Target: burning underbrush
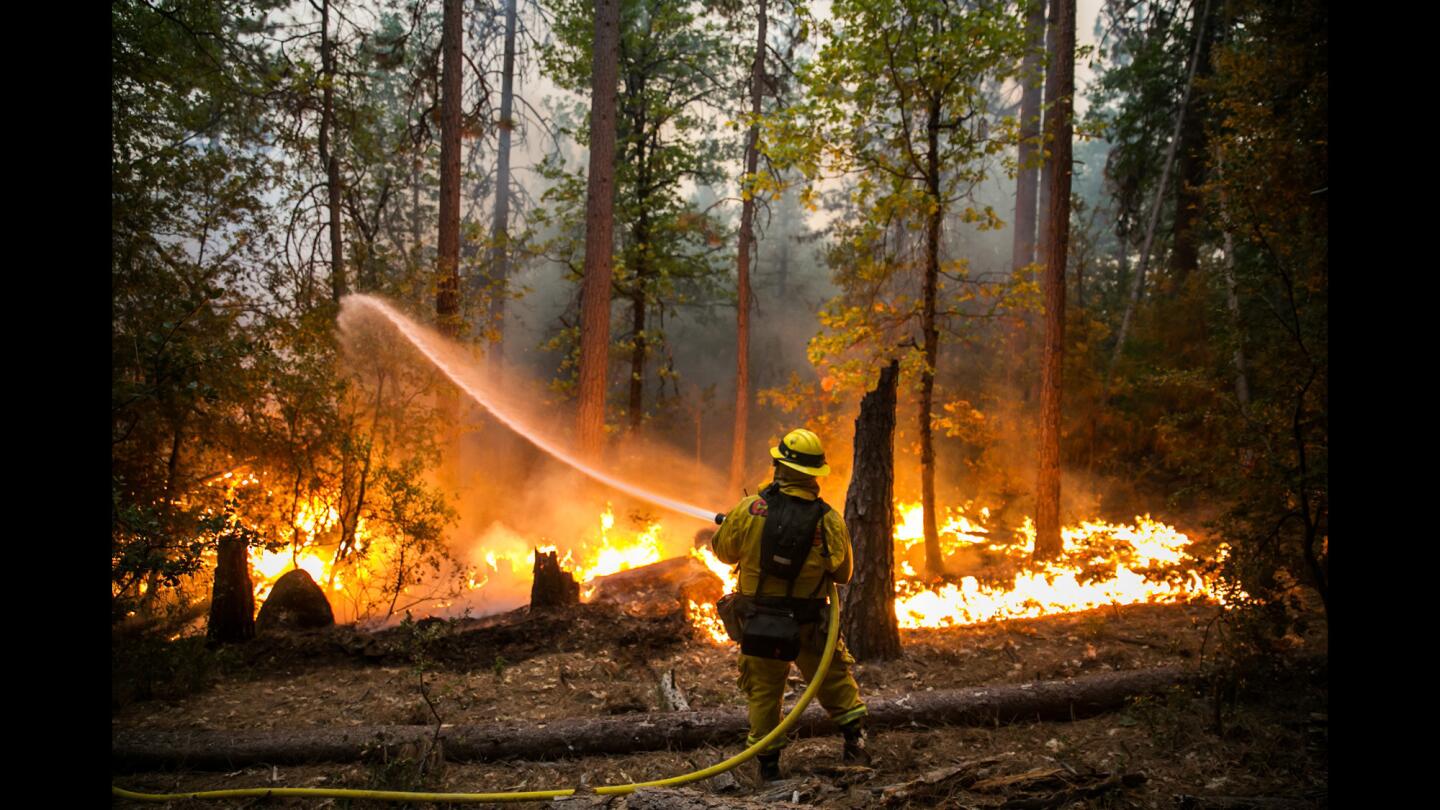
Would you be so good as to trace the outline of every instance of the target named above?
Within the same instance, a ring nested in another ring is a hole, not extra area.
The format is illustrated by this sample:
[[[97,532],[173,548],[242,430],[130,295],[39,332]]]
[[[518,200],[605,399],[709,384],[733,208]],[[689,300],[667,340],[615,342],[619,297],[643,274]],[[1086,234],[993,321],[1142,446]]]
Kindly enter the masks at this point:
[[[989,509],[979,509],[973,519],[962,509],[952,510],[938,530],[946,575],[926,575],[921,505],[912,503],[897,504],[895,528],[896,614],[900,628],[911,629],[972,625],[997,620],[1075,613],[1102,606],[1220,600],[1211,568],[1187,535],[1148,516],[1137,517],[1132,525],[1089,520],[1063,529],[1064,551],[1060,558],[1040,563],[1032,559],[1036,532],[1029,518],[1012,533],[991,528]],[[727,640],[712,606],[690,604],[696,622],[719,644]],[[706,548],[695,552],[733,590],[734,574]]]
[[[895,519],[896,615],[902,629],[972,625],[989,621],[1078,612],[1102,606],[1220,600],[1210,561],[1223,556],[1225,548],[1202,548],[1172,526],[1142,515],[1129,524],[1092,520],[1063,528],[1063,556],[1043,563],[1032,560],[1035,532],[1030,520],[1008,531],[991,525],[989,510],[951,509],[938,528],[946,574],[927,575],[920,505],[900,502]],[[401,587],[402,605],[414,594],[420,609],[438,615],[486,615],[527,603],[535,552],[556,551],[561,565],[580,583],[582,601],[592,601],[601,578],[689,554],[719,579],[725,591],[735,589],[735,574],[703,544],[693,548],[690,540],[652,516],[637,514],[618,526],[614,508],[608,504],[578,541],[562,549],[543,539],[539,544],[499,523],[491,525],[460,558],[459,586],[448,590]],[[304,569],[325,589],[342,621],[360,618],[384,586],[387,538],[372,536],[363,522],[357,529],[357,560],[336,564],[334,554],[316,541],[333,530],[338,514],[322,504],[308,504],[295,519],[307,542],[278,552],[252,548],[251,558],[257,601],[263,600],[278,577],[295,566]],[[685,612],[695,627],[718,644],[728,643],[711,603],[690,601]]]
[[[1017,527],[997,527],[988,508],[951,508],[937,520],[944,574],[927,573],[920,504],[899,502],[895,514],[896,614],[900,627],[910,629],[973,625],[989,621],[1073,613],[1098,607],[1147,603],[1220,602],[1213,564],[1225,555],[1226,547],[1193,542],[1188,535],[1147,515],[1128,523],[1088,520],[1063,528],[1064,554],[1050,562],[1032,560],[1036,532],[1028,517]],[[306,570],[328,597],[339,621],[373,625],[393,624],[410,609],[437,616],[488,615],[523,606],[529,599],[535,552],[553,552],[580,585],[581,601],[593,601],[603,577],[689,555],[696,569],[714,574],[726,592],[736,588],[734,572],[702,544],[651,514],[635,512],[618,521],[612,504],[590,515],[588,527],[562,532],[577,540],[564,545],[544,536],[533,538],[497,522],[454,553],[447,569],[410,582],[396,572],[405,565],[404,544],[357,519],[348,553],[337,553],[341,519],[337,506],[320,498],[298,503],[286,520],[295,539],[284,549],[253,547],[250,558],[256,601],[262,602],[281,575],[296,568]],[[711,598],[704,595],[681,606],[700,637],[728,645]],[[264,487],[254,475],[222,478],[227,490]]]

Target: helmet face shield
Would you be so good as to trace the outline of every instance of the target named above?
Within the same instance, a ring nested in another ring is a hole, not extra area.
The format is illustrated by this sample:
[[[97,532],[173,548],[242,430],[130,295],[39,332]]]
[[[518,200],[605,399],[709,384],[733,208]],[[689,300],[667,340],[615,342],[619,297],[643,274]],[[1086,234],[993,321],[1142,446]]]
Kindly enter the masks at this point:
[[[830,467],[826,462],[822,443],[817,435],[811,431],[801,428],[787,433],[775,447],[771,448],[770,455],[777,462],[805,474],[818,477],[830,474]]]

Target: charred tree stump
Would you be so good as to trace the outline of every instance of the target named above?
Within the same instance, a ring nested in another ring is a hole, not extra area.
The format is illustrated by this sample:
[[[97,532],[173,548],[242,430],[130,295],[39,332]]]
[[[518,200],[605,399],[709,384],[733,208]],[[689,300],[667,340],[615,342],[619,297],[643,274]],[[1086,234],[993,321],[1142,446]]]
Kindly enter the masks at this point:
[[[572,574],[562,569],[558,561],[558,551],[542,552],[537,549],[534,553],[533,579],[530,604],[531,609],[575,605],[579,603],[579,584],[574,579]]]
[[[846,497],[844,518],[851,537],[855,556],[854,577],[845,590],[841,625],[847,645],[857,660],[896,659],[901,653],[897,621],[894,610],[893,469],[893,439],[896,417],[898,361],[893,360],[882,370],[877,386],[863,397],[856,423],[854,446],[854,470]]]
[[[283,575],[275,584],[260,610],[256,620],[258,631],[262,634],[285,630],[304,630],[331,626],[335,623],[332,609],[324,592],[307,571],[296,567]]]
[[[207,644],[218,644],[244,642],[255,636],[255,616],[254,589],[248,565],[248,546],[245,537],[224,536],[219,542],[213,589],[207,628]]]
[[[868,722],[872,728],[927,728],[950,725],[989,727],[1003,723],[1074,720],[1120,709],[1134,696],[1161,693],[1179,684],[1194,684],[1203,679],[1199,669],[1170,667],[1146,670],[1102,673],[1067,680],[995,685],[914,693],[898,699],[870,700]],[[476,724],[447,726],[441,733],[447,762],[569,758],[591,754],[616,754],[738,744],[749,727],[744,710],[720,708],[611,717],[558,719],[539,725]],[[112,729],[112,769],[132,771],[178,768],[197,770],[229,769],[257,763],[280,765],[313,762],[357,762],[379,747],[422,743],[436,734],[433,725],[296,728],[284,730]],[[836,733],[836,727],[819,705],[810,705],[795,728],[801,737]]]
[[[660,677],[658,689],[662,707],[668,711],[692,711],[687,699],[675,679],[673,667]]]

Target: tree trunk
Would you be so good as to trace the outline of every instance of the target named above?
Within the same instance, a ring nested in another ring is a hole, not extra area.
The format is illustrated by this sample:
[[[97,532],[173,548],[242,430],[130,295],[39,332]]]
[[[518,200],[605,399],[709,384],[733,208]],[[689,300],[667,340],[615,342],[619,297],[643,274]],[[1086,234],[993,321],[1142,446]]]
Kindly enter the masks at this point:
[[[460,332],[458,264],[459,258],[459,237],[462,85],[461,78],[462,18],[463,0],[444,0],[442,39],[443,70],[442,75],[439,225],[437,266],[436,301],[437,324],[442,334],[454,339]]]
[[[938,96],[931,96],[927,113],[927,192],[931,205],[926,228],[926,259],[922,321],[925,363],[921,373],[921,392],[918,417],[921,458],[923,528],[927,572],[936,576],[944,573],[942,554],[938,537],[934,476],[934,455],[932,429],[932,412],[936,366],[938,355],[938,330],[936,320],[938,289],[940,233],[944,210],[940,195],[939,145],[940,107]]]
[[[1206,1],[1197,22],[1199,29],[1196,42],[1196,50],[1192,57],[1171,140],[1168,146],[1160,180],[1152,203],[1139,262],[1132,284],[1129,300],[1125,308],[1107,375],[1106,388],[1123,351],[1135,310],[1141,297],[1146,273],[1156,231],[1165,191],[1174,162],[1190,94],[1203,41],[1205,19],[1208,15],[1209,0]]]
[[[1016,272],[1035,261],[1035,252],[1040,146],[1040,106],[1044,66],[1043,55],[1045,24],[1045,0],[1032,0],[1027,11],[1026,32],[1026,50],[1021,69],[1023,91],[1021,99],[1016,202],[1012,248],[1012,267]]]
[[[248,565],[248,545],[243,538],[226,535],[219,543],[207,632],[207,642],[215,644],[243,642],[255,636],[255,618],[254,589]]]
[[[732,452],[727,491],[734,493],[743,485],[747,448],[750,390],[749,373],[749,321],[751,296],[750,275],[750,259],[754,242],[753,223],[755,204],[752,191],[746,185],[754,182],[758,164],[758,119],[762,110],[768,18],[767,1],[760,0],[757,13],[757,33],[755,57],[752,64],[750,96],[752,121],[747,135],[744,174],[741,181],[742,202],[737,261],[737,335],[735,407],[732,434]]]
[[[894,464],[893,439],[896,420],[898,361],[893,359],[881,372],[877,386],[863,397],[856,422],[853,457],[853,471],[846,497],[844,518],[852,541],[855,575],[844,591],[841,627],[849,649],[858,660],[888,660],[900,657],[901,650],[894,604]]]
[[[544,553],[535,549],[532,587],[530,603],[531,609],[579,604],[579,586],[571,573],[562,569],[558,561],[558,552],[553,551]]]
[[[496,198],[492,229],[492,243],[491,256],[492,280],[489,305],[490,327],[493,332],[493,341],[487,353],[492,374],[499,371],[503,363],[504,347],[504,323],[510,271],[509,256],[510,152],[514,125],[512,117],[516,22],[516,0],[505,0],[506,26],[505,33],[496,179]]]
[[[334,86],[336,79],[334,44],[329,35],[328,22],[330,0],[324,0],[321,7],[322,21],[322,40],[321,45],[323,90],[320,128],[318,140],[318,148],[321,161],[325,168],[328,200],[329,234],[331,257],[331,281],[332,301],[337,302],[348,292],[344,270],[341,222],[341,184],[338,159],[334,154],[330,140],[331,129],[334,125]]]
[[[1037,236],[1034,261],[1043,268],[1047,263],[1045,235],[1049,227],[1048,221],[1053,193],[1052,177],[1049,166],[1053,161],[1054,144],[1051,138],[1056,101],[1050,94],[1051,76],[1055,68],[1053,54],[1057,53],[1058,11],[1056,0],[1040,0],[1046,3],[1045,50],[1048,55],[1044,89],[1045,95],[1042,105],[1042,151],[1038,195]],[[1029,321],[1034,324],[1033,316]],[[1034,395],[1027,392],[1027,397]]]
[[[1238,404],[1242,413],[1248,411],[1250,399],[1244,350],[1245,337],[1238,295],[1234,264],[1234,244],[1229,215],[1228,200],[1223,181],[1223,155],[1216,149],[1216,165],[1221,181],[1219,188],[1219,201],[1224,243],[1223,271],[1227,296],[1227,307],[1233,335],[1234,347],[1232,357],[1235,373],[1235,388]]]
[[[1052,180],[1049,167],[1053,157],[1053,146],[1048,135],[1054,113],[1054,100],[1047,96],[1041,105],[1042,131],[1036,158],[1039,162],[1037,195],[1038,199],[1032,255],[1032,262],[1040,266],[1042,274],[1047,261],[1045,240],[1052,195]],[[1024,314],[1014,363],[1010,373],[1021,378],[1019,387],[1023,411],[1028,412],[1039,396],[1040,376],[1035,364],[1035,343],[1040,324],[1035,312],[1027,310]],[[1054,53],[1057,27],[1055,0],[1038,0],[1039,7],[1032,12],[1044,18],[1042,27],[1045,53]],[[1045,67],[1045,79],[1048,88],[1049,76],[1053,68]],[[1034,35],[1027,17],[1027,37]],[[1027,280],[1036,281],[1036,276],[1032,273]]]
[[[631,291],[632,325],[632,350],[627,409],[630,433],[638,433],[642,425],[644,413],[643,399],[648,353],[646,334],[650,245],[651,240],[646,189],[650,188],[649,160],[652,156],[647,154],[646,145],[648,138],[646,123],[645,77],[631,74],[627,83],[627,119],[635,146],[633,157],[636,174],[636,185],[642,195],[631,233],[631,241],[634,246],[633,259],[633,287]]]
[[[1175,686],[1200,681],[1201,675],[1195,668],[1169,667],[1156,669],[1105,673],[1066,680],[995,685],[912,693],[900,699],[871,699],[867,724],[872,728],[925,728],[949,725],[992,727],[1000,723],[1075,720],[1123,708],[1132,697],[1163,692]],[[484,761],[569,758],[593,754],[613,754],[733,745],[749,726],[744,710],[722,708],[685,712],[671,712],[615,717],[559,719],[543,724],[504,725],[499,723],[449,726],[441,730],[447,760]],[[162,769],[227,770],[259,763],[275,765],[359,761],[378,744],[397,746],[430,738],[435,732],[433,725],[298,728],[281,731],[112,729],[112,767],[130,771]],[[835,733],[835,727],[821,707],[812,703],[797,724],[796,734],[807,737]]]
[[[598,458],[604,442],[606,385],[609,341],[611,280],[613,267],[613,223],[616,104],[619,44],[619,0],[596,0],[595,33],[593,58],[589,166],[587,182],[586,244],[581,299],[580,356],[578,374],[577,438],[582,454],[589,458]]]
[[[1044,237],[1046,262],[1042,285],[1045,304],[1045,325],[1042,352],[1039,439],[1039,466],[1036,490],[1036,534],[1034,557],[1041,560],[1057,557],[1063,549],[1060,520],[1060,427],[1065,301],[1065,278],[1069,233],[1069,210],[1072,164],[1072,127],[1071,116],[1074,86],[1075,0],[1053,0],[1056,11],[1057,33],[1046,82],[1047,110],[1047,142],[1051,143],[1052,159],[1046,164],[1052,190]]]
[[[163,494],[163,501],[168,514],[173,514],[175,488],[178,478],[181,453],[183,443],[185,418],[182,414],[172,431],[172,439],[168,457],[166,481]],[[143,595],[141,599],[139,612],[141,616],[147,619],[153,619],[161,584],[160,571],[153,568],[146,576]]]
[[[628,403],[629,425],[631,432],[638,432],[643,421],[643,396],[646,367],[647,346],[645,340],[647,305],[644,289],[645,279],[637,274],[636,282],[636,290],[631,297],[633,338]]]
[[[1181,129],[1177,156],[1178,174],[1176,206],[1172,228],[1172,248],[1170,265],[1174,287],[1177,292],[1183,289],[1190,274],[1198,270],[1203,197],[1200,187],[1204,184],[1208,150],[1206,130],[1202,118],[1205,113],[1203,86],[1212,72],[1210,65],[1210,38],[1206,34],[1208,20],[1197,19],[1195,28],[1196,44],[1192,74],[1201,81],[1190,80],[1190,85],[1196,88],[1188,106],[1193,107]],[[1208,16],[1208,1],[1196,14]]]
[[[411,254],[413,265],[418,268],[421,264],[422,246],[422,234],[419,196],[422,164],[422,158],[418,156],[411,163],[411,197],[410,220]]]

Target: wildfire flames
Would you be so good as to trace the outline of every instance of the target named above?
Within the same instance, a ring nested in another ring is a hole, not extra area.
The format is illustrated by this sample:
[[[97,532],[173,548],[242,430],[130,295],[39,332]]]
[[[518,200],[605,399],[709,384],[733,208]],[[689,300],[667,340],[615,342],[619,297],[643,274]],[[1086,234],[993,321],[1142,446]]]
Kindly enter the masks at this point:
[[[975,576],[962,576],[958,583],[925,578],[910,561],[923,549],[923,513],[920,504],[899,504],[894,532],[896,568],[896,617],[901,628],[928,628],[975,624],[988,621],[1074,612],[1110,605],[1183,602],[1195,599],[1217,599],[1213,581],[1187,563],[1190,538],[1170,526],[1145,516],[1130,525],[1091,521],[1062,529],[1064,552],[1058,560],[1037,565],[1030,560],[1036,536],[1029,518],[1009,541],[998,541],[988,527],[989,509],[980,509],[974,521],[961,510],[953,510],[938,530],[943,558],[948,560],[968,550],[972,558],[990,558],[989,566],[1003,569],[1007,560],[1014,576],[985,584]],[[701,605],[689,603],[692,624],[718,643],[729,643],[713,605]],[[734,591],[737,582],[731,570],[706,548],[691,552],[725,582],[727,591]]]
[[[1191,539],[1172,527],[1143,515],[1132,525],[1090,521],[1062,528],[1063,554],[1055,561],[1040,563],[1031,562],[1036,530],[1028,517],[1010,542],[994,542],[986,526],[972,522],[962,513],[952,515],[939,529],[942,557],[947,558],[965,549],[983,547],[989,555],[1006,558],[1021,566],[1009,583],[983,584],[976,576],[963,576],[958,583],[932,584],[922,580],[907,557],[912,549],[923,545],[922,510],[920,504],[902,504],[895,532],[897,561],[896,616],[901,628],[941,627],[1079,611],[1110,605],[1181,602],[1216,598],[1214,583],[1193,567],[1183,569]],[[981,510],[982,522],[989,519],[988,510]]]
[[[897,503],[894,533],[897,620],[901,628],[933,628],[1080,611],[1105,606],[1218,599],[1214,581],[1199,570],[1199,561],[1189,557],[1190,537],[1146,515],[1127,525],[1088,520],[1062,529],[1064,552],[1056,560],[1040,563],[1031,560],[1036,534],[1029,518],[1006,538],[992,528],[990,510],[950,510],[939,525],[940,549],[949,577],[932,577],[916,569],[924,567],[923,512],[919,503]],[[278,577],[299,566],[339,602],[355,601],[381,573],[364,564],[349,563],[335,570],[333,544],[327,547],[323,540],[333,535],[340,518],[335,508],[319,500],[302,503],[293,518],[295,543],[280,551],[252,548],[250,557],[257,601],[266,598]],[[581,583],[581,599],[590,600],[599,577],[659,562],[674,555],[675,540],[667,542],[661,522],[641,518],[630,531],[617,529],[614,510],[608,503],[593,532],[560,555],[560,564]],[[463,574],[464,590],[479,592],[497,576],[512,582],[529,581],[535,551],[556,551],[555,546],[534,547],[517,535],[507,543],[488,543],[482,561]],[[713,605],[691,602],[687,613],[698,632],[718,643],[730,643]],[[737,589],[736,574],[706,546],[689,552],[719,578],[727,593]],[[376,551],[387,541],[370,535],[362,519],[357,528],[357,547]],[[222,482],[230,489],[258,485],[258,479],[244,475]],[[450,607],[449,601],[437,601],[436,607]]]

